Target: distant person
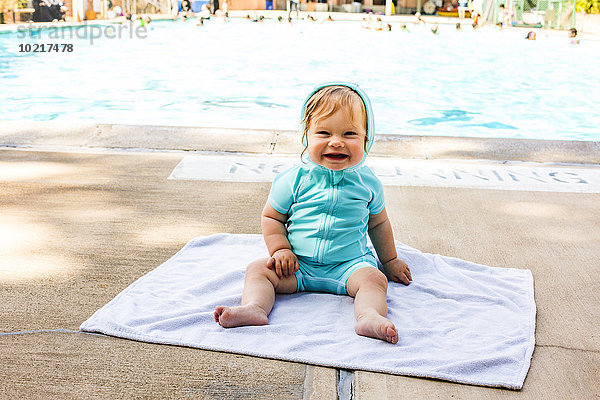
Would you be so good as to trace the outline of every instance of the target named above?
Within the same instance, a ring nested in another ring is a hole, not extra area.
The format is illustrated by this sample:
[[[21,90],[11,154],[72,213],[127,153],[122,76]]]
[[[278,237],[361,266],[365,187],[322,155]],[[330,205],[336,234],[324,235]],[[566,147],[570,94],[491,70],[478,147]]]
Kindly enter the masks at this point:
[[[292,12],[295,11],[297,20],[299,17],[299,0],[288,0],[287,2],[288,20],[292,19],[291,18]]]
[[[460,23],[456,23],[456,30],[459,31],[461,30],[461,25]]]
[[[116,14],[115,8],[119,6],[114,6],[116,7],[110,7],[107,11],[107,18],[109,19],[113,19],[120,15]],[[120,11],[120,6],[119,9]]]
[[[529,31],[525,38],[525,39],[530,40],[536,40],[536,33],[533,31]]]
[[[66,3],[62,0],[59,1],[60,8],[60,12],[62,15],[62,20],[65,21],[66,21],[65,15],[67,14],[69,8],[67,7]],[[122,15],[122,11],[120,15],[121,17]]]
[[[153,27],[150,27],[151,19],[149,16],[141,16],[138,18],[138,22],[139,26],[148,28],[153,31]]]
[[[470,7],[471,17],[473,21],[472,25],[473,29],[477,29],[479,26],[480,18],[483,12],[482,10],[483,6],[483,0],[471,0],[470,3]]]
[[[210,8],[208,4],[203,4],[201,8],[200,17],[201,19],[206,20],[210,19],[211,13],[211,12]],[[249,15],[248,18],[249,20]]]
[[[375,23],[375,25],[373,27],[374,30],[381,31],[383,30],[383,23],[381,17],[377,17]]]
[[[465,17],[466,10],[468,9],[468,0],[459,0],[458,5],[458,16],[460,19],[464,19]]]
[[[228,0],[223,0],[221,4],[222,4],[222,8],[215,11],[214,16],[225,21],[228,19]]]
[[[32,18],[34,22],[50,22],[54,19],[50,12],[50,2],[34,0],[33,7],[34,5],[34,12]]]
[[[497,17],[496,26],[501,27],[502,27],[503,21],[504,7],[505,9],[504,4],[500,4],[499,7],[499,9]]]
[[[63,8],[64,4],[61,0],[50,0],[49,3],[50,14],[54,22],[55,21],[59,21],[64,20],[64,16],[65,12],[63,12]]]
[[[456,10],[458,6],[458,2],[454,0],[445,0],[442,7],[444,10],[449,12],[454,11]]]
[[[477,29],[479,26],[479,20],[480,16],[479,13],[475,12],[472,25],[473,29]]]
[[[181,15],[183,20],[186,21],[188,17],[194,16],[193,15],[191,1],[189,0],[183,0],[182,3],[182,8]]]
[[[508,27],[512,26],[512,17],[513,15],[511,11],[506,8],[504,4],[500,4],[499,9],[500,10],[499,15],[500,20],[499,20],[497,25],[501,27]]]
[[[436,24],[431,28],[431,31],[434,35],[438,35],[439,33],[439,28],[437,24]]]
[[[229,16],[228,12],[229,6],[229,0],[223,0],[222,2],[222,6],[221,11],[222,9],[222,14],[223,18],[227,19]]]
[[[367,17],[363,17],[362,20],[361,24],[361,28],[366,29],[370,29],[370,23]]]
[[[576,28],[571,28],[570,30],[569,28],[568,34],[569,38],[571,38],[570,44],[580,44],[580,40],[579,39],[575,39],[578,33]]]
[[[353,0],[352,5],[352,12],[356,13],[360,13],[361,12],[362,4],[362,0]]]

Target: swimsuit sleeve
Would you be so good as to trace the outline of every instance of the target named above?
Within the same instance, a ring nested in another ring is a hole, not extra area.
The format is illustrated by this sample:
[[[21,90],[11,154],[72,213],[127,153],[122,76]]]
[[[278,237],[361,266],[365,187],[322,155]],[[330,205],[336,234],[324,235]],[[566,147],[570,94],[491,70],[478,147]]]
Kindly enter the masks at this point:
[[[298,173],[298,168],[295,167],[282,172],[276,176],[273,182],[268,199],[270,205],[278,212],[282,214],[288,214],[290,208],[294,201],[295,193],[295,184]]]
[[[369,214],[373,215],[378,214],[384,210],[385,206],[385,198],[383,190],[383,186],[381,182],[369,169],[369,174],[367,174],[368,180],[367,178],[369,188],[372,193],[372,197],[368,204]]]

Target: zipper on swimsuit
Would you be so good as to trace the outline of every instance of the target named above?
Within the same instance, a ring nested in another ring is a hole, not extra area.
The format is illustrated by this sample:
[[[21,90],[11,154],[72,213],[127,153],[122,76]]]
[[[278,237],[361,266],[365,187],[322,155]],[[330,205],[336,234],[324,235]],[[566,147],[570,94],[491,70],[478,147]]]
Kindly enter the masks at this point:
[[[319,244],[319,249],[317,253],[317,260],[319,263],[323,263],[324,255],[326,247],[326,243],[329,231],[329,224],[330,217],[336,202],[337,202],[337,194],[338,184],[333,184],[334,177],[334,173],[330,171],[330,177],[332,184],[330,191],[330,204],[325,217],[325,221],[323,229],[323,235],[320,243]]]
[[[317,236],[317,244],[314,255],[316,262],[322,262],[322,257],[321,255],[322,251],[322,247],[324,247],[325,234],[326,228],[328,221],[328,210],[327,210],[319,228],[320,235]],[[331,190],[328,189],[327,202],[331,203]]]

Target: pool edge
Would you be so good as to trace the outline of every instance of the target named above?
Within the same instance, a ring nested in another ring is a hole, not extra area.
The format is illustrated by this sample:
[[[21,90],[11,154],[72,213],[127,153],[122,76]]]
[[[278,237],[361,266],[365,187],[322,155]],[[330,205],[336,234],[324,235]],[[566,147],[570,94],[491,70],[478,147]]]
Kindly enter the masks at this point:
[[[297,131],[207,127],[188,127],[149,125],[106,124],[89,121],[36,122],[32,121],[0,121],[0,148],[37,148],[66,146],[71,148],[142,149],[157,151],[200,151],[275,154],[299,154],[302,150]],[[600,164],[600,141],[582,141],[464,137],[379,134],[369,155],[379,157],[395,157],[409,159],[449,159],[535,162],[548,163]]]

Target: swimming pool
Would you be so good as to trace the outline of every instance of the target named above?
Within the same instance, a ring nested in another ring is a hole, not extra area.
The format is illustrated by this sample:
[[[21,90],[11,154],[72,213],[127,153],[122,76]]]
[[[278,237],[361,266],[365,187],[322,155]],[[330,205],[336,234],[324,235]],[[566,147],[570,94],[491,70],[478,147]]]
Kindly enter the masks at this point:
[[[322,81],[347,80],[359,82],[373,100],[378,134],[389,134],[587,140],[600,140],[600,82],[597,78],[597,67],[600,63],[600,42],[584,41],[579,45],[570,45],[565,33],[539,34],[536,41],[524,41],[525,31],[514,29],[499,31],[492,27],[473,31],[468,25],[459,32],[452,26],[441,26],[440,35],[433,35],[427,27],[408,24],[409,33],[395,23],[391,32],[360,29],[360,23],[338,21],[327,23],[295,21],[292,25],[269,20],[259,23],[233,18],[228,24],[213,20],[197,27],[196,20],[153,22],[146,38],[97,38],[91,45],[89,38],[60,38],[56,31],[43,30],[34,37],[19,38],[16,33],[0,34],[0,119],[49,121],[53,120],[90,119],[100,122],[162,125],[286,129],[297,129],[302,100],[311,87]],[[19,53],[19,44],[73,43],[73,52]]]

